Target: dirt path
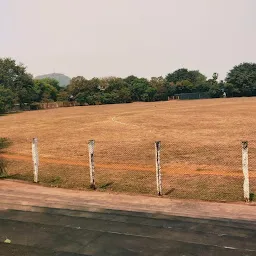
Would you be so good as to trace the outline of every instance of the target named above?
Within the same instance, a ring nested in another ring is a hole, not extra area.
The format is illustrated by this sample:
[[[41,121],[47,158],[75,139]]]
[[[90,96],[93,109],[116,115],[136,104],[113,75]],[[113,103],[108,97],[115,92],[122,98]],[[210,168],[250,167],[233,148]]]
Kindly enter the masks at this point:
[[[175,175],[207,175],[216,176],[239,177],[243,177],[242,171],[240,172],[229,170],[231,171],[223,171],[219,170],[217,171],[207,170],[203,170],[197,171],[189,169],[181,165],[176,164],[174,165],[165,165],[163,170],[166,174]],[[98,168],[109,170],[118,169],[122,170],[135,171],[149,171],[154,172],[155,170],[153,165],[137,165],[109,163],[107,164],[97,163],[94,165]],[[86,167],[90,166],[85,162],[68,160],[55,159],[51,158],[40,158],[40,162],[49,164],[53,164],[73,166],[82,166]],[[14,154],[10,154],[4,153],[6,154],[0,154],[0,157],[7,159],[21,161],[32,161],[31,156]],[[250,177],[256,178],[256,172],[250,172]]]

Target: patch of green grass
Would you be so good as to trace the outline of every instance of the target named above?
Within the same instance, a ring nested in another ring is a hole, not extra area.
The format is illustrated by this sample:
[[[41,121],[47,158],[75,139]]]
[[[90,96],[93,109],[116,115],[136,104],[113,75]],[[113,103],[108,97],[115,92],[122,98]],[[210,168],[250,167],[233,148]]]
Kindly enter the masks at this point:
[[[110,182],[100,185],[99,189],[104,189],[102,190],[109,188],[113,185],[114,182]]]
[[[0,176],[1,178],[5,178],[7,175],[7,165],[5,159],[1,158],[0,159]],[[2,150],[10,146],[11,144],[11,140],[7,138],[4,138],[0,137],[0,154]]]
[[[60,176],[58,176],[50,178],[48,182],[50,186],[57,187],[62,183],[62,180]]]
[[[11,175],[7,175],[3,178],[10,179],[18,180],[27,181],[32,181],[33,179],[33,174],[17,174],[19,173]]]
[[[4,159],[0,158],[0,178],[6,178],[7,174],[7,170],[6,161]]]
[[[11,140],[7,138],[0,137],[0,150],[4,149],[8,147],[12,144]]]

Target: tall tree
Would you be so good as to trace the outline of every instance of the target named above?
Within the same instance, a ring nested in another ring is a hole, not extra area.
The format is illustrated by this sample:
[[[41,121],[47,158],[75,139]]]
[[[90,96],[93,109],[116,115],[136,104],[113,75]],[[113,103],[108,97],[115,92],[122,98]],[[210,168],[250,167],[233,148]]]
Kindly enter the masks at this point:
[[[188,69],[183,68],[177,70],[172,73],[170,73],[166,76],[166,80],[169,85],[169,89],[170,91],[169,96],[173,95],[175,93],[186,93],[194,91],[202,91],[200,90],[204,88],[204,92],[206,90],[205,86],[206,82],[206,77],[197,70],[193,70],[189,71]]]
[[[73,78],[72,78],[69,85],[68,84],[67,91],[71,94],[76,95],[81,92],[88,90],[89,90],[89,81],[87,80],[82,76],[78,76]]]
[[[134,82],[135,81],[139,78],[133,75],[132,75],[130,76],[129,76],[124,79],[123,80],[130,85],[132,85]]]
[[[227,83],[232,84],[235,90],[233,91],[233,95],[236,96],[256,96],[256,63],[242,63],[229,70],[231,71],[227,74],[226,81]]]
[[[56,101],[58,92],[56,88],[52,85],[47,82],[50,82],[46,79],[35,79],[34,82],[34,89],[36,93],[36,97],[33,99],[37,102],[45,102]]]
[[[107,86],[105,90],[104,89],[104,93],[110,93],[115,97],[113,97],[117,104],[118,103],[126,103],[131,102],[131,92],[129,86],[129,85],[124,79],[116,77],[112,77],[107,79]]]
[[[23,66],[25,65],[20,64],[16,64],[15,60],[14,60],[10,58],[5,58],[1,59],[0,57],[0,85],[7,89],[9,89],[13,92],[15,100],[21,107],[25,104],[23,103],[28,103],[32,102],[35,95],[34,89],[34,85],[32,75],[28,74],[26,71],[26,67]]]
[[[14,93],[9,89],[2,86],[0,86],[0,114],[2,114],[11,110],[14,104]]]
[[[59,81],[53,78],[44,78],[39,80],[43,81],[48,84],[52,86],[58,91],[63,88],[61,86],[60,88]]]
[[[167,74],[166,78],[167,82],[171,83],[171,82],[175,84],[180,81],[184,80],[188,80],[189,78],[189,73],[188,69],[182,68],[177,70],[172,73]]]
[[[143,78],[138,78],[134,80],[133,79],[131,86],[130,84],[131,96],[133,101],[148,101],[148,95],[149,81],[147,79]]]
[[[161,76],[162,77],[152,77],[150,81],[150,86],[156,90],[156,92],[154,96],[154,100],[158,101],[159,100],[167,100],[169,95],[168,94],[168,87],[166,79]]]

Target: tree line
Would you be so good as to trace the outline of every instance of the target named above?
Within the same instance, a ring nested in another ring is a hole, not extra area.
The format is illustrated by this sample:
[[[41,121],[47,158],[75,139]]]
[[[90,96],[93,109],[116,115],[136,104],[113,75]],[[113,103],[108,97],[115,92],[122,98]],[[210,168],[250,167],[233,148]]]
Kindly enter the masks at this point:
[[[177,94],[186,93],[203,92],[209,94],[209,97],[216,98],[222,97],[224,91],[228,97],[256,96],[256,63],[242,63],[232,68],[228,73],[225,80],[218,81],[218,74],[214,73],[210,79],[197,70],[189,70],[185,68],[180,69],[168,74],[164,77],[153,77],[149,79],[137,77],[132,75],[125,78],[114,77],[86,79],[82,76],[78,76],[71,79],[70,84],[64,88],[60,87],[57,80],[48,78],[40,79],[34,79],[32,75],[28,73],[25,66],[21,64],[17,64],[16,61],[10,58],[0,58],[0,113],[4,113],[10,111],[16,103],[22,109],[27,105],[36,108],[37,104],[43,102],[65,101],[74,100],[81,105],[90,104],[88,105],[104,104],[127,103],[139,101],[149,102],[154,101],[163,101]]]

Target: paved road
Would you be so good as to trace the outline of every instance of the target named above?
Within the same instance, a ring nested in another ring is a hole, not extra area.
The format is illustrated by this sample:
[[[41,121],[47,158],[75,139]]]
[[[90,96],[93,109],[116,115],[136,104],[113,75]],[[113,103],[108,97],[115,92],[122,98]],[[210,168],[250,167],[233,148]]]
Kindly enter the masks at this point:
[[[79,211],[39,207],[33,207],[33,211],[13,210],[4,210],[0,211],[0,241],[2,242],[7,238],[11,240],[11,244],[0,243],[0,255],[8,256],[11,255],[187,255],[233,255],[256,255],[256,224],[243,221],[212,220],[167,216],[163,216],[131,212],[111,211],[103,212]]]
[[[204,217],[200,218],[181,217],[148,212],[106,209],[84,205],[81,207],[81,194],[77,193],[70,207],[61,207],[58,203],[61,199],[62,190],[57,190],[33,186],[34,194],[31,189],[30,198],[26,193],[26,198],[21,201],[22,193],[17,183],[16,190],[4,187],[0,182],[0,256],[18,255],[27,256],[56,255],[60,256],[69,255],[150,255],[209,256],[235,255],[251,256],[256,255],[256,220],[251,220]],[[48,207],[46,202],[44,206],[38,205],[39,197],[44,197],[51,190],[51,202],[48,195]],[[10,244],[3,243],[7,238],[11,240]],[[255,209],[254,205],[247,209]],[[75,207],[76,203],[80,207]]]

